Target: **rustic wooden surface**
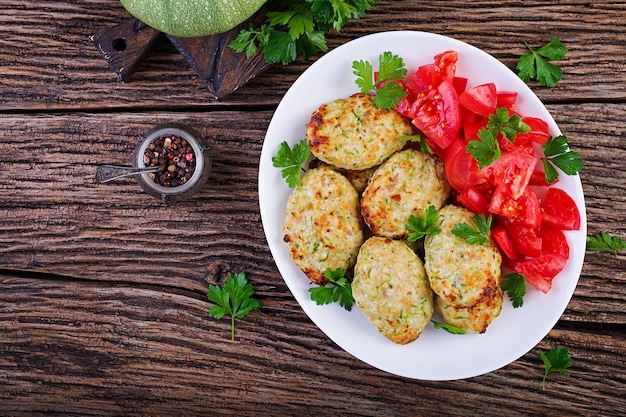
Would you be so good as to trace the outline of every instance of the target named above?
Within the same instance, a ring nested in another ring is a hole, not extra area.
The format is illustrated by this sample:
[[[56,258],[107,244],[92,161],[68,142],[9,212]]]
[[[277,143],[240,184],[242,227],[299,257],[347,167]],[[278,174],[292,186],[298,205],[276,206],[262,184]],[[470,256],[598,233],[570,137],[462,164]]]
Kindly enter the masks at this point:
[[[516,361],[492,373],[462,381],[440,382],[417,381],[387,374],[357,360],[330,341],[305,315],[280,277],[266,243],[259,214],[257,188],[258,162],[266,128],[281,97],[311,62],[299,61],[289,66],[273,66],[228,97],[215,101],[174,46],[163,40],[127,83],[122,83],[92,45],[88,36],[130,18],[117,0],[3,0],[0,9],[0,415],[354,415],[361,416],[446,415],[623,415],[625,409],[626,266],[623,255],[588,252],[578,287],[561,320],[537,347]],[[565,75],[553,90],[530,83],[586,163],[581,177],[586,198],[589,232],[610,231],[626,240],[626,4],[622,1],[408,1],[382,0],[365,18],[328,37],[331,48],[363,35],[390,29],[421,30],[449,35],[483,49],[513,68],[527,41],[537,47],[557,35],[571,50],[561,64]],[[209,184],[191,201],[167,207],[144,194],[131,178],[104,186],[92,183],[95,167],[102,163],[126,164],[139,135],[158,123],[173,121],[187,123],[200,129],[211,141],[214,168]],[[207,287],[238,271],[246,271],[264,307],[238,322],[236,343],[229,342],[229,322],[208,317]],[[545,393],[540,388],[543,366],[536,350],[567,345],[575,360],[569,376],[551,374]]]

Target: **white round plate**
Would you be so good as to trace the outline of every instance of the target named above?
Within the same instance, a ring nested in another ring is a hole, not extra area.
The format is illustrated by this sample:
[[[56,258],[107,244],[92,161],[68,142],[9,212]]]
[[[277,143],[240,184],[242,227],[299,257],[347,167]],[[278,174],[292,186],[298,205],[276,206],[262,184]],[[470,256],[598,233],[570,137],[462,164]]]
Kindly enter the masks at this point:
[[[523,307],[514,309],[506,295],[502,312],[483,335],[453,335],[430,324],[416,341],[406,345],[394,344],[378,333],[356,306],[349,313],[337,304],[318,306],[310,298],[311,283],[292,261],[283,239],[282,227],[287,199],[291,191],[278,168],[273,167],[271,159],[276,154],[281,142],[287,141],[291,146],[305,137],[305,127],[311,115],[320,105],[358,92],[352,68],[353,60],[367,60],[377,69],[379,55],[388,50],[403,58],[410,74],[421,65],[431,63],[436,54],[449,50],[458,51],[457,76],[469,78],[468,87],[494,81],[499,91],[514,91],[518,93],[516,110],[523,115],[539,117],[547,121],[553,137],[561,134],[554,120],[535,94],[507,67],[490,55],[470,45],[448,37],[423,32],[395,31],[369,35],[349,42],[324,55],[304,72],[287,92],[278,107],[268,128],[261,155],[259,177],[260,212],[267,241],[280,273],[296,299],[313,322],[339,346],[357,358],[381,370],[405,377],[426,380],[451,380],[468,378],[496,370],[514,361],[529,351],[544,338],[563,313],[576,287],[584,259],[586,236],[586,220],[583,193],[579,177],[562,175],[557,186],[566,190],[577,204],[581,215],[581,230],[566,233],[570,248],[570,258],[564,270],[554,279],[552,288],[546,295],[529,286]]]

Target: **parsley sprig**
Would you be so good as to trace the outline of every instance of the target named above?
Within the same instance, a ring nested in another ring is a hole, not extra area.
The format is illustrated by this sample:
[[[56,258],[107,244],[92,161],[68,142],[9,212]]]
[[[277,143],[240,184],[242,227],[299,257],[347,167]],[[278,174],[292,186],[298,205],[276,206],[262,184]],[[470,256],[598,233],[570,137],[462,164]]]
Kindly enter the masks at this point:
[[[300,176],[303,169],[303,165],[308,159],[311,153],[306,139],[303,139],[292,147],[291,149],[286,141],[281,143],[278,150],[277,155],[272,158],[273,167],[281,168],[281,175],[286,181],[289,187],[293,188],[301,184]]]
[[[611,251],[615,257],[618,251],[626,249],[626,243],[620,237],[612,235],[606,232],[602,232],[595,235],[587,236],[587,250],[594,251]]]
[[[489,115],[488,122],[486,126],[495,138],[498,134],[502,134],[510,143],[514,142],[515,138],[518,133],[526,133],[531,130],[530,126],[522,121],[519,115],[516,114],[510,115],[507,109],[502,107],[496,109],[494,114]]]
[[[536,50],[530,47],[528,43],[524,43],[531,53],[521,56],[517,64],[518,76],[525,82],[535,79],[541,84],[550,87],[554,87],[557,82],[562,78],[563,73],[560,67],[548,61],[553,61],[558,60],[564,57],[568,51],[566,47],[561,43],[560,39],[555,37],[547,44]]]
[[[239,53],[244,52],[248,58],[261,49],[266,62],[288,64],[296,60],[299,55],[307,59],[319,52],[327,52],[328,48],[325,37],[325,33],[334,30],[338,32],[352,19],[360,19],[367,11],[371,9],[377,0],[271,0],[271,10],[266,13],[266,22],[258,28],[251,24],[247,29],[242,29],[236,38],[228,46]]]
[[[569,150],[566,136],[561,135],[554,138],[550,136],[547,141],[542,147],[545,156],[542,160],[545,172],[546,181],[551,184],[558,179],[558,174],[554,166],[559,167],[566,175],[574,175],[582,170],[583,162],[578,153]]]
[[[478,164],[478,168],[481,169],[499,159],[501,155],[501,150],[497,138],[500,134],[512,143],[518,133],[526,133],[531,130],[530,126],[522,121],[518,115],[509,115],[507,108],[497,108],[494,113],[489,116],[487,125],[477,133],[478,139],[470,140],[466,146],[466,151],[472,155]]]
[[[512,302],[513,307],[517,308],[522,306],[527,289],[526,284],[526,279],[524,275],[517,273],[504,274],[503,281],[501,287],[503,291],[507,292],[509,298]]]
[[[414,242],[422,238],[427,235],[436,235],[442,230],[436,224],[439,218],[437,210],[434,205],[431,205],[425,210],[424,217],[421,218],[411,215],[406,226],[409,231],[407,240],[410,242]]]
[[[457,224],[450,232],[454,235],[464,239],[468,244],[478,244],[482,245],[487,242],[491,227],[492,221],[492,216],[490,215],[486,218],[481,214],[477,214],[473,216],[472,221],[476,227],[476,229],[467,223],[465,222]]]
[[[341,307],[350,312],[355,301],[352,292],[351,282],[345,277],[344,272],[341,268],[334,270],[328,268],[324,273],[324,275],[331,283],[324,286],[318,286],[309,289],[311,300],[316,302],[317,305],[324,305],[333,303],[338,301]]]
[[[471,154],[477,162],[479,170],[491,164],[495,161],[500,158],[501,154],[499,143],[488,129],[482,129],[477,133],[478,137],[478,140],[474,139],[469,141],[466,147],[466,151]]]
[[[362,60],[353,62],[353,73],[357,78],[355,82],[362,93],[368,93],[375,90],[376,94],[376,107],[383,109],[393,109],[401,99],[408,96],[399,82],[406,76],[407,70],[402,58],[387,51],[379,56],[379,65],[378,76],[376,80],[375,79],[373,66],[370,62]]]
[[[432,321],[434,325],[434,329],[441,329],[445,330],[449,333],[454,334],[466,334],[465,330],[459,328],[453,325],[447,323]]]
[[[231,340],[235,341],[235,318],[242,318],[251,311],[260,309],[261,302],[253,298],[254,291],[253,287],[248,281],[245,272],[240,272],[227,278],[222,288],[216,285],[209,285],[207,297],[211,301],[217,305],[210,307],[208,311],[214,318],[219,319],[225,315],[230,315],[231,319]]]
[[[572,358],[567,348],[563,347],[557,347],[551,349],[545,353],[539,349],[539,354],[544,364],[544,374],[542,382],[542,390],[545,390],[545,383],[548,375],[553,372],[559,372],[565,375],[569,375],[567,368],[571,367],[572,363]]]

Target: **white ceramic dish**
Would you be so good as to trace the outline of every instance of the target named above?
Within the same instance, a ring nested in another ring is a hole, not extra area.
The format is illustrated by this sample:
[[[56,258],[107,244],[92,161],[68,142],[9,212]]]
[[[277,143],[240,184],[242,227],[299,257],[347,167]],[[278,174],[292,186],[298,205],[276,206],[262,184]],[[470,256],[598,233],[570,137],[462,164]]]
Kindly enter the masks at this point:
[[[544,338],[563,313],[577,285],[585,254],[586,220],[583,192],[579,177],[562,175],[558,187],[565,189],[576,201],[582,217],[580,231],[566,232],[570,248],[570,258],[564,270],[556,277],[548,294],[543,294],[530,286],[522,308],[514,309],[506,296],[502,313],[482,335],[454,335],[442,330],[435,330],[431,322],[417,341],[406,345],[395,345],[379,334],[356,306],[349,312],[337,305],[318,306],[310,300],[308,290],[312,285],[306,277],[294,264],[283,241],[282,227],[286,202],[291,190],[281,176],[280,170],[272,166],[271,158],[275,155],[281,142],[286,141],[292,145],[305,137],[305,126],[313,113],[321,104],[359,92],[352,71],[353,60],[368,60],[376,66],[381,53],[388,51],[403,57],[410,74],[420,65],[431,63],[436,54],[452,49],[458,51],[457,75],[469,78],[468,87],[494,81],[499,91],[518,91],[516,109],[523,115],[540,117],[548,121],[553,137],[561,133],[546,108],[524,82],[494,57],[470,45],[448,37],[423,32],[397,31],[369,35],[347,43],[328,53],[313,64],[298,78],[280,103],[268,128],[260,160],[259,185],[260,209],[264,229],[269,246],[278,268],[288,287],[311,320],[339,346],[357,358],[381,370],[405,377],[426,380],[452,380],[472,377],[496,370],[514,361],[525,354]]]

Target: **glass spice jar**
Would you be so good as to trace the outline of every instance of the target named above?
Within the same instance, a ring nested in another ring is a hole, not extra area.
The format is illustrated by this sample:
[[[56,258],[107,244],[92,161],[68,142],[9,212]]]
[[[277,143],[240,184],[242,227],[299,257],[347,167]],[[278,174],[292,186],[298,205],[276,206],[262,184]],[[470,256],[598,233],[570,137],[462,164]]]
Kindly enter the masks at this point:
[[[153,127],[136,145],[132,158],[133,167],[161,167],[158,172],[136,174],[137,181],[145,192],[165,203],[182,201],[189,198],[202,188],[207,181],[211,167],[211,159],[208,144],[205,138],[193,128],[180,124],[171,123]]]

